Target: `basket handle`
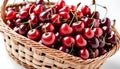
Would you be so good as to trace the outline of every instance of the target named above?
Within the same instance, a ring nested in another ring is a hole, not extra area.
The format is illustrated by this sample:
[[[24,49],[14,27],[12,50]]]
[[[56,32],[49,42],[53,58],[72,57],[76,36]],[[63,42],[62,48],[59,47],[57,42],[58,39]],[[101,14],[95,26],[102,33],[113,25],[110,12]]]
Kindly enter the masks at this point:
[[[1,7],[1,17],[4,22],[6,21],[6,17],[5,19],[6,16],[5,9],[6,9],[6,5],[8,1],[9,0],[4,0],[4,1]]]

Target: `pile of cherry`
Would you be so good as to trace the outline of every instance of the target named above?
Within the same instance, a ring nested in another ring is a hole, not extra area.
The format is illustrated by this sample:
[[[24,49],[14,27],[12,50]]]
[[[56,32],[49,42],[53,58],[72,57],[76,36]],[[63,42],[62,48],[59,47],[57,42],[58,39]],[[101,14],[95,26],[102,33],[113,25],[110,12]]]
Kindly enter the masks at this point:
[[[53,5],[51,5],[52,3],[48,1],[49,6],[48,4],[47,6],[43,0],[35,0],[37,1],[33,3],[27,2],[22,2],[23,6],[19,7],[19,9],[17,9],[14,7],[11,8],[11,7],[6,10],[6,15],[7,25],[13,29],[16,32],[28,38],[41,43],[49,47],[60,50],[73,55],[76,56],[80,57],[84,59],[93,58],[98,57],[104,54],[110,50],[117,42],[117,38],[111,28],[111,22],[109,18],[107,17],[103,18],[105,19],[100,19],[100,14],[98,11],[94,11],[92,12],[89,6],[85,5],[83,5],[79,10],[78,7],[81,6],[80,3],[76,6],[72,5],[66,5],[65,1],[64,0],[60,0]]]

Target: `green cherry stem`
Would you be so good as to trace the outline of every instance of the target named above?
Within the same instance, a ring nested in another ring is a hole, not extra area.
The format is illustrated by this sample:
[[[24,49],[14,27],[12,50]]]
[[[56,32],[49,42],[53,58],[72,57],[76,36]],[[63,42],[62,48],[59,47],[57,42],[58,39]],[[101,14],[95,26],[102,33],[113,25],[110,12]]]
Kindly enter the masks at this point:
[[[72,54],[72,53],[74,49],[74,45],[73,44],[71,45],[72,47],[69,53]]]
[[[47,0],[49,5],[50,5],[51,13],[51,17],[53,13],[53,12],[50,0]]]
[[[46,26],[46,22],[45,25],[44,29],[46,34],[47,34]]]
[[[95,14],[96,9],[97,7],[96,6],[96,2],[97,1],[93,0],[93,4],[95,7],[94,12],[91,18],[93,18]]]

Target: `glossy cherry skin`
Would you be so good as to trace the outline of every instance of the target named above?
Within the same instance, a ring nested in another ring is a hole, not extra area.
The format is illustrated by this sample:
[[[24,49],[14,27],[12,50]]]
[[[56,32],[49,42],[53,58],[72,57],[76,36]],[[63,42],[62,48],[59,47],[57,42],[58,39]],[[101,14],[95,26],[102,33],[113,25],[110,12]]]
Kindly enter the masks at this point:
[[[39,22],[38,24],[38,19],[36,15],[34,14],[36,13],[31,13],[30,16],[29,22],[33,28],[37,26],[38,26]]]
[[[30,40],[31,39],[35,41],[39,41],[41,36],[40,31],[37,29],[31,29],[33,30],[29,30],[27,34],[27,36]]]
[[[100,55],[105,55],[103,54],[107,53],[107,50],[103,48],[99,48],[99,51]]]
[[[27,11],[20,11],[19,17],[21,20],[25,20],[28,16],[29,15]]]
[[[65,1],[63,0],[58,0],[58,3],[57,1],[56,6],[58,6],[58,9],[60,9],[66,5]]]
[[[40,21],[43,22],[48,22],[50,19],[51,14],[49,9],[48,9],[45,11],[40,13],[39,18]]]
[[[71,11],[75,11],[76,7],[73,5],[69,5],[70,12]]]
[[[103,48],[105,45],[105,41],[106,43],[105,37],[101,36],[100,38],[99,36],[99,48]]]
[[[37,15],[39,15],[43,10],[43,5],[40,4],[36,6],[33,10],[33,12]]]
[[[50,47],[55,43],[56,39],[55,34],[52,32],[45,32],[47,33],[43,33],[41,39],[43,44],[44,44]]]
[[[54,26],[50,23],[48,23],[44,24],[41,28],[41,30],[44,34],[45,32],[46,29],[46,32],[54,32],[55,30]]]
[[[84,16],[92,14],[91,13],[91,8],[90,10],[89,6],[85,5],[83,6],[82,6],[81,10]]]
[[[77,47],[82,48],[86,46],[87,45],[87,41],[85,40],[81,34],[77,34],[79,35],[76,35],[75,40],[76,43],[75,43]]]
[[[57,26],[61,24],[60,17],[60,15],[58,14],[53,14],[51,18],[51,22],[55,25]]]
[[[67,47],[69,48],[72,47],[75,43],[75,39],[71,36],[65,36],[62,40],[62,44]]]
[[[44,1],[42,0],[36,0],[36,2],[35,0],[36,4],[44,4]]]
[[[33,10],[34,6],[32,3],[27,3],[24,9],[24,11],[31,12]],[[31,9],[31,10],[30,11],[30,9]]]
[[[94,11],[91,16],[93,16],[93,18],[98,19],[99,19],[100,15],[101,14],[97,11]]]
[[[114,44],[118,43],[117,42],[117,38],[115,34],[111,34],[111,36],[107,38],[107,42]]]
[[[94,19],[94,27],[99,27],[100,25],[100,19]]]
[[[92,51],[90,57],[93,58],[95,58],[99,56],[99,50],[97,49],[93,49],[93,53]]]
[[[69,6],[67,5],[65,6],[58,11],[60,12],[68,12],[69,10]]]
[[[94,31],[90,28],[85,28],[84,30],[84,34],[87,39],[90,39],[94,37]]]
[[[93,21],[93,18],[86,18],[84,19],[85,25],[85,27],[91,27],[93,23],[94,19]]]
[[[15,26],[15,25],[14,21],[10,20],[7,20],[7,23],[6,23],[9,27],[13,29]]]
[[[12,20],[16,18],[16,12],[13,10],[11,10],[7,12],[6,17],[7,20]]]
[[[76,22],[72,24],[73,31],[76,33],[81,33],[81,32],[84,28],[84,22],[80,21],[78,23]]]
[[[94,37],[88,41],[90,46],[93,48],[95,48],[95,49],[99,47],[99,42],[98,38]]]
[[[103,32],[104,31],[100,28],[93,28],[94,33],[96,37],[98,37],[102,36]]]
[[[55,33],[56,39],[56,41],[60,42],[62,39],[62,37],[59,32],[57,32]]]
[[[111,23],[110,19],[107,17],[101,21],[101,26],[105,26],[110,27]]]
[[[62,24],[59,31],[62,36],[63,34],[63,36],[72,34],[73,30],[72,27],[70,27],[67,23],[63,23],[65,24]]]
[[[59,14],[64,21],[65,22],[69,20],[70,18],[70,16],[68,12],[60,12]]]
[[[69,49],[65,46],[61,46],[57,49],[59,50],[67,53],[69,52]]]
[[[83,13],[79,10],[75,13],[77,13],[77,17],[79,18],[83,17]]]
[[[16,19],[15,24],[15,26],[19,27],[22,22],[21,23],[21,19],[17,18],[19,19]]]
[[[25,24],[23,25],[24,24],[20,25],[18,33],[22,35],[26,36],[26,35],[28,31],[29,30],[28,25]]]
[[[111,34],[112,30],[111,28],[107,26],[103,26],[102,28],[104,35],[106,33],[107,34]]]
[[[79,50],[78,54],[81,58],[85,60],[89,58],[90,55],[88,49],[86,48],[81,48],[83,49]]]

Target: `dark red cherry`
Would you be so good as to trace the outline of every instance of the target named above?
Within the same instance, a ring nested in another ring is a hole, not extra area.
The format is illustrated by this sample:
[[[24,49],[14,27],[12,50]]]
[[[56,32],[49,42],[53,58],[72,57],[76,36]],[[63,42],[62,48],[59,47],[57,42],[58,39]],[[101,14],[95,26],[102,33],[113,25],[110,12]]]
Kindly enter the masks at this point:
[[[83,49],[79,50],[78,54],[81,58],[85,60],[89,58],[90,55],[88,49],[86,48],[81,48]]]
[[[107,42],[114,44],[118,43],[117,42],[117,38],[115,34],[111,34],[111,36],[107,38]]]
[[[98,37],[102,36],[103,32],[104,31],[100,28],[93,28],[94,33],[96,37]]]
[[[40,21],[44,22],[48,22],[50,19],[51,14],[49,9],[48,9],[45,11],[40,13],[39,18]]]
[[[37,5],[33,10],[33,12],[37,15],[39,15],[43,10],[43,5],[39,4],[41,5]]]
[[[75,43],[75,41],[73,37],[71,36],[67,36],[62,39],[62,44],[65,46],[69,48],[73,46]]]
[[[60,12],[68,12],[69,10],[69,6],[67,5],[65,6],[58,11]]]
[[[18,33],[19,31],[19,27],[15,26],[13,29],[14,31]]]
[[[68,48],[64,46],[61,46],[57,49],[64,52],[67,52],[68,54],[69,50]]]
[[[110,27],[111,23],[110,19],[107,17],[105,18],[101,21],[101,26],[106,26]]]
[[[105,37],[101,36],[99,39],[99,48],[103,48],[105,45]]]
[[[30,16],[29,22],[33,28],[37,26],[38,26],[39,22],[38,24],[38,19],[36,15],[34,14],[36,13],[31,13]]]
[[[64,21],[65,22],[69,20],[70,18],[70,16],[68,12],[60,12],[59,14],[62,18]]]
[[[32,3],[27,3],[24,9],[24,11],[31,12],[33,10],[34,6]]]
[[[15,25],[14,21],[10,20],[7,20],[7,23],[6,23],[9,27],[13,29],[15,26]]]
[[[90,39],[94,37],[94,31],[90,28],[85,28],[84,31],[84,36],[88,39]]]
[[[63,23],[65,24],[62,24],[59,31],[61,35],[68,35],[72,34],[73,30],[72,27],[70,27],[67,23]]]
[[[99,19],[100,15],[101,14],[97,11],[94,11],[92,14],[93,18],[98,19]]]
[[[60,20],[60,15],[58,14],[53,14],[51,18],[52,23],[57,26],[60,25],[61,21]]]
[[[19,28],[19,29],[18,33],[22,35],[26,36],[26,35],[28,31],[29,30],[28,25],[24,24],[21,24]]]
[[[105,33],[109,34],[113,31],[112,30],[111,28],[107,26],[103,26],[102,28],[104,35]]]
[[[76,33],[81,33],[81,32],[84,28],[84,22],[80,21],[78,23],[76,22],[72,24],[73,31]]]
[[[36,2],[35,0],[36,4],[44,4],[44,1],[42,0],[36,0]]]
[[[93,49],[93,53],[92,51],[90,56],[92,57],[90,58],[95,58],[99,56],[99,50],[97,49]]]
[[[56,39],[56,41],[60,42],[62,38],[62,37],[59,32],[57,32],[55,33]]]
[[[79,10],[75,13],[77,13],[77,17],[79,18],[83,17],[83,13]]]
[[[21,23],[21,19],[17,19],[15,22],[15,24],[18,28],[22,22]]]
[[[13,10],[11,10],[7,12],[6,17],[7,20],[12,20],[16,18],[16,12]]]
[[[87,45],[87,41],[85,40],[81,34],[77,34],[79,35],[76,35],[75,39],[76,45],[77,47],[81,48],[86,46]]]
[[[48,23],[44,24],[41,28],[41,31],[44,32],[54,32],[55,30],[54,26],[50,23]]]
[[[22,20],[26,20],[29,14],[29,12],[25,11],[20,11],[19,18]]]
[[[86,18],[84,19],[85,25],[85,27],[91,27],[93,23],[94,19],[93,21],[93,18]]]
[[[91,8],[90,10],[89,6],[85,5],[83,6],[82,6],[81,10],[84,16],[92,14],[91,13]]]
[[[56,4],[58,7],[60,9],[66,5],[65,1],[63,0],[58,0],[58,2]]]
[[[56,38],[54,33],[52,32],[45,32],[47,33],[43,33],[41,39],[43,44],[44,44],[50,47],[55,43]]]
[[[29,30],[27,34],[27,36],[30,40],[31,39],[35,41],[39,41],[41,36],[40,31],[37,29],[31,29],[33,30]]]
[[[90,46],[93,48],[98,48],[99,46],[99,42],[98,38],[94,37],[88,41]]]
[[[107,50],[103,48],[99,48],[99,51],[100,55],[105,55],[103,54],[107,53]]]

